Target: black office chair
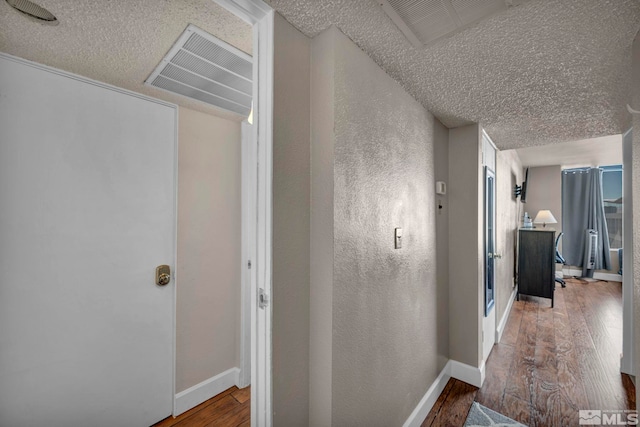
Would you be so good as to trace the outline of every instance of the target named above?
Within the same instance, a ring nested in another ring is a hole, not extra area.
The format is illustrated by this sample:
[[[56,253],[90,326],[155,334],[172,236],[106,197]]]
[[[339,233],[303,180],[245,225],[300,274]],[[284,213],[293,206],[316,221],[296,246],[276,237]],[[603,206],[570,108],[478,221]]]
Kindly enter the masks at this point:
[[[555,259],[556,257],[556,263],[560,263],[564,265],[566,264],[566,262],[559,251],[558,245],[559,241],[563,234],[562,231],[557,237],[555,244],[556,252]],[[564,279],[562,278],[555,277],[555,281],[561,284],[561,285],[564,289],[566,287],[566,283]]]

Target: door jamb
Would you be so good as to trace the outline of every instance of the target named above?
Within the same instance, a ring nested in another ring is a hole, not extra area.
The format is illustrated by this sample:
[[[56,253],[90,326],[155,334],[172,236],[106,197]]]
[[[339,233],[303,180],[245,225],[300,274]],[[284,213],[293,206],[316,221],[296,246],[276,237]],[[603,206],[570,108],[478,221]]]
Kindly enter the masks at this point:
[[[484,128],[480,128],[480,142],[482,150],[481,163],[484,171],[483,176],[483,258],[487,256],[486,247],[486,215],[487,211],[486,200],[486,186],[487,170],[492,172],[494,179],[494,251],[498,252],[496,235],[497,223],[497,216],[496,212],[497,204],[497,154],[499,150]],[[482,312],[480,316],[481,334],[479,338],[481,353],[481,359],[485,364],[489,354],[484,355],[484,340],[491,336],[495,346],[498,327],[497,306],[497,302],[498,292],[495,279],[496,275],[495,261],[494,264],[494,274],[493,305],[490,309],[488,315],[486,312],[485,292],[486,282],[486,263],[483,261],[482,274],[483,281],[482,304]],[[485,331],[485,318],[489,316],[493,316],[493,330],[489,331]],[[492,155],[492,161],[488,161],[488,155]]]
[[[252,268],[252,261],[256,259],[255,254],[256,245],[254,244],[256,235],[256,171],[256,146],[253,142],[251,125],[245,119],[241,124],[242,193],[241,202],[241,258],[240,262],[241,276],[240,303],[241,307],[240,346],[240,370],[237,387],[244,388],[251,385],[251,284],[256,282],[255,268]]]
[[[273,86],[274,10],[262,0],[213,0],[218,4],[249,24],[253,26],[253,56],[254,60],[253,77],[254,124],[251,128],[252,145],[257,148],[257,180],[253,199],[256,203],[256,232],[253,242],[246,242],[255,249],[251,272],[252,277],[250,298],[251,311],[251,427],[271,427],[272,422],[271,321],[272,315],[271,302],[261,309],[258,304],[258,290],[262,290],[268,299],[272,294],[271,290],[272,242],[272,175],[273,117]]]

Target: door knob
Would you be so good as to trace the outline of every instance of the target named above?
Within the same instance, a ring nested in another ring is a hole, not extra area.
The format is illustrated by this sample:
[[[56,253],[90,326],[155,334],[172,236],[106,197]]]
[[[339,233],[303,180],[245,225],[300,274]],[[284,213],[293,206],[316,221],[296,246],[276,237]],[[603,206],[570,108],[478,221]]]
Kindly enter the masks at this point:
[[[170,267],[167,265],[161,265],[156,268],[156,284],[160,286],[164,286],[168,284],[169,283],[171,278],[170,273]]]

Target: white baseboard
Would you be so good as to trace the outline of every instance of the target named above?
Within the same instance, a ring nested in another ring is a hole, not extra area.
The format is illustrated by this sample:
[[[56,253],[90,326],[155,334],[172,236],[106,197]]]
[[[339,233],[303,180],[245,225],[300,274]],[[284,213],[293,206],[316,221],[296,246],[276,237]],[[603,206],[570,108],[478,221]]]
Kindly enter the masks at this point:
[[[238,384],[240,369],[234,367],[183,391],[175,395],[173,417],[177,416],[224,391],[233,386]]]
[[[436,379],[429,388],[416,407],[403,425],[403,427],[420,427],[445,387],[450,378],[454,378],[475,386],[481,388],[485,375],[485,365],[483,361],[481,367],[477,368],[453,360],[449,360]]]
[[[404,427],[420,427],[445,387],[450,378],[450,360],[440,373],[434,382],[429,388],[414,410],[402,426]]]
[[[595,272],[594,274],[594,278],[600,280],[613,281],[618,282],[622,282],[622,275],[610,273],[605,273]]]
[[[450,372],[450,376],[457,379],[480,388],[484,382],[485,372],[485,365],[483,361],[479,368],[468,365],[454,360],[449,360]]]
[[[633,377],[635,377],[635,371],[632,363],[629,357],[625,358],[623,354],[620,360],[620,372],[623,373],[627,374]]]
[[[515,299],[517,294],[517,290],[518,289],[514,288],[509,298],[507,306],[503,315],[499,322],[496,332],[495,343],[499,343],[503,334],[507,321]]]
[[[622,282],[622,275],[611,273],[605,273],[597,271],[594,274],[593,278],[599,280],[613,281]],[[563,270],[563,274],[567,276],[571,276],[582,277],[582,269],[566,268],[566,266]]]

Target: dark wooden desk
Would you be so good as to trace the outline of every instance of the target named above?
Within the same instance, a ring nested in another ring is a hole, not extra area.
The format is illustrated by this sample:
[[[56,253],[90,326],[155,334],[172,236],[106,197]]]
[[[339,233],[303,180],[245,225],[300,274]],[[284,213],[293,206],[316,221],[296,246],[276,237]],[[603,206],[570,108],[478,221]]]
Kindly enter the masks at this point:
[[[535,296],[546,298],[551,298],[551,307],[554,307],[555,267],[555,231],[542,228],[534,229],[519,229],[518,281],[518,301],[520,294]]]

